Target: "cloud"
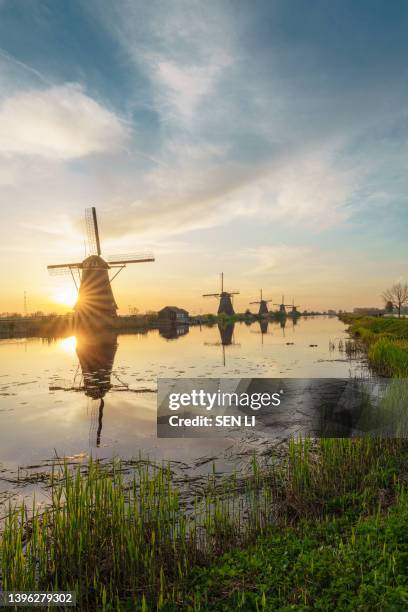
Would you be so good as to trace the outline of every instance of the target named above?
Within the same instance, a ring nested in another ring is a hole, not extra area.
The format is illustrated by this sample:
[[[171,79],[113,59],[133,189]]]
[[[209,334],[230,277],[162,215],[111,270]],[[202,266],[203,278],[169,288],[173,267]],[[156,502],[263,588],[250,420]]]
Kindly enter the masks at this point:
[[[15,94],[5,99],[0,106],[0,153],[36,156],[52,160],[67,160],[84,157],[93,154],[115,151],[124,145],[128,134],[116,115],[85,94],[81,87],[75,84],[66,84],[45,89],[33,89]]]
[[[185,65],[167,60],[158,60],[156,68],[156,82],[160,107],[168,105],[179,114],[182,119],[191,120],[200,102],[215,91],[217,80],[221,77],[222,71],[233,61],[222,48],[218,53],[214,53],[214,61],[208,61],[202,64],[198,63]]]

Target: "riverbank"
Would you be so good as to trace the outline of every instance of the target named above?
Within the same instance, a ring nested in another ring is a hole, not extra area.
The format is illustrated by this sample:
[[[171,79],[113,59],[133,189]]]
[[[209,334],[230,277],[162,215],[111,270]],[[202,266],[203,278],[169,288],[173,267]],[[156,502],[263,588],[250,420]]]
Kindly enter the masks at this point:
[[[406,605],[406,574],[404,566],[408,545],[405,533],[408,514],[408,501],[402,484],[406,477],[408,446],[404,440],[340,439],[290,442],[285,460],[276,462],[272,454],[268,467],[262,470],[254,457],[251,473],[244,477],[232,476],[220,481],[209,477],[206,488],[194,497],[183,496],[169,469],[139,461],[129,477],[124,477],[120,464],[90,464],[86,472],[72,472],[65,466],[55,470],[49,488],[51,503],[45,511],[21,506],[9,510],[6,527],[0,541],[2,588],[6,590],[54,590],[56,583],[60,589],[76,591],[81,610],[174,610],[179,608],[195,610],[273,610],[295,606],[300,609],[323,609],[368,610],[381,603],[380,609],[397,609]]]
[[[10,317],[0,317],[0,339],[7,339],[28,337],[57,338],[75,334],[79,327],[83,330],[86,326],[77,326],[73,313],[65,315],[18,316]],[[120,315],[103,323],[103,329],[122,334],[136,332],[145,332],[167,326],[174,327],[181,325],[169,320],[160,320],[155,312],[150,314]],[[278,312],[271,312],[266,316],[261,316],[236,313],[235,315],[215,315],[209,314],[189,317],[188,322],[183,326],[208,325],[218,324],[224,327],[239,322],[251,323],[257,320],[268,321],[284,321],[288,318],[297,320],[301,315],[297,313],[284,315]],[[89,329],[100,329],[101,327],[91,325]]]
[[[351,315],[344,315],[339,318],[344,322],[349,325],[349,332],[355,339],[367,354],[367,358],[370,365],[377,373],[383,376],[400,377],[408,377],[408,319],[402,319],[391,317],[386,318],[370,317],[359,317]]]

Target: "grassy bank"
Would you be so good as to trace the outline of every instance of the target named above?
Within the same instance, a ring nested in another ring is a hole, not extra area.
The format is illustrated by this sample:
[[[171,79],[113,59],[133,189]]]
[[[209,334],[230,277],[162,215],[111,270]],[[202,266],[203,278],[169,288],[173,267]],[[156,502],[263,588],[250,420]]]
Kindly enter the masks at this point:
[[[349,331],[361,344],[366,351],[369,363],[379,374],[386,376],[408,377],[408,319],[365,317],[356,317],[351,315],[347,315],[340,318],[349,325]]]
[[[407,596],[406,574],[407,542],[406,530],[397,527],[407,520],[407,501],[403,488],[408,450],[405,440],[331,440],[290,443],[286,460],[278,464],[272,458],[270,466],[262,471],[254,458],[251,474],[247,478],[229,477],[221,482],[209,478],[207,489],[193,499],[184,497],[173,480],[169,469],[152,467],[144,463],[135,469],[130,479],[123,476],[120,464],[99,465],[92,462],[86,474],[63,469],[54,473],[50,485],[51,505],[43,512],[25,507],[9,508],[0,544],[2,588],[8,590],[76,590],[81,610],[110,609],[124,610],[221,609],[332,609],[375,609],[363,605],[365,601],[380,601],[403,606]]]

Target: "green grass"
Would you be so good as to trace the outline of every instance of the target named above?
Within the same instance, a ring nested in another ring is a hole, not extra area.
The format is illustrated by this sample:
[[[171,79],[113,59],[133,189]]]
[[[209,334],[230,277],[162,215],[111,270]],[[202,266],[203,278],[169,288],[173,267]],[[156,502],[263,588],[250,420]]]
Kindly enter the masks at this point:
[[[360,519],[353,525],[343,518],[329,519],[318,523],[308,521],[302,522],[294,528],[273,530],[250,547],[224,555],[214,566],[204,570],[195,570],[191,580],[195,593],[190,602],[201,600],[203,609],[212,610],[367,610],[406,610],[408,606],[408,497],[406,493],[401,493],[396,504],[388,513]]]
[[[103,466],[91,462],[87,473],[72,472],[65,466],[62,474],[54,473],[50,483],[51,505],[43,511],[25,506],[10,507],[0,545],[2,588],[6,590],[76,590],[81,610],[171,610],[190,605],[193,610],[212,608],[221,591],[226,599],[226,609],[276,608],[277,602],[286,610],[296,603],[306,609],[325,595],[323,583],[335,594],[341,590],[340,576],[341,558],[337,554],[366,520],[386,520],[388,509],[394,503],[406,470],[408,445],[404,440],[326,439],[312,444],[311,440],[291,442],[286,461],[262,470],[254,457],[251,474],[245,480],[232,476],[219,483],[210,478],[203,496],[186,502],[167,468],[153,469],[143,462],[129,478],[124,478],[120,464]],[[357,586],[365,584],[364,572],[365,556],[350,548],[349,556],[361,570],[354,577]],[[396,589],[395,573],[383,574],[382,569],[378,576],[386,597]],[[383,544],[375,539],[361,551],[381,559]],[[377,588],[373,573],[367,573],[367,584]],[[400,512],[399,501],[393,511],[397,521]],[[274,580],[282,576],[281,590]],[[316,566],[316,583],[310,565]]]
[[[350,315],[341,317],[344,322],[349,324],[349,330],[366,350],[369,363],[378,373],[384,376],[397,377],[408,377],[408,319],[399,319],[392,317],[385,318],[373,317],[357,317]]]

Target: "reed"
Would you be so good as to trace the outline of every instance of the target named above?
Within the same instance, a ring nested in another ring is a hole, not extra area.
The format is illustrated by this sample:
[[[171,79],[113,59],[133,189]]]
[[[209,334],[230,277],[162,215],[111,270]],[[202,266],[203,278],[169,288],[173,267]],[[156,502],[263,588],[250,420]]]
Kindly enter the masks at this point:
[[[364,348],[367,353],[368,362],[374,370],[382,376],[397,377],[408,377],[408,319],[385,318],[369,317],[360,317],[346,316],[341,319],[350,325],[349,330],[357,341],[356,346]]]
[[[308,440],[292,440],[286,458],[279,466],[275,462],[263,469],[253,456],[250,474],[245,478],[234,475],[218,483],[211,476],[202,496],[186,498],[175,484],[169,467],[151,468],[146,462],[136,466],[131,475],[124,475],[121,464],[116,462],[106,466],[90,461],[86,474],[63,465],[62,472],[55,468],[50,477],[51,504],[41,512],[34,503],[30,508],[25,504],[9,507],[0,540],[1,586],[4,590],[74,590],[82,610],[123,610],[173,609],[190,597],[193,609],[203,609],[204,594],[196,591],[191,579],[198,569],[213,566],[228,550],[247,549],[255,540],[284,525],[295,525],[300,519],[318,521],[339,513],[352,515],[374,511],[381,502],[380,491],[389,490],[390,498],[406,462],[407,444],[402,440],[355,440],[328,439],[315,442]]]

